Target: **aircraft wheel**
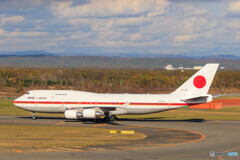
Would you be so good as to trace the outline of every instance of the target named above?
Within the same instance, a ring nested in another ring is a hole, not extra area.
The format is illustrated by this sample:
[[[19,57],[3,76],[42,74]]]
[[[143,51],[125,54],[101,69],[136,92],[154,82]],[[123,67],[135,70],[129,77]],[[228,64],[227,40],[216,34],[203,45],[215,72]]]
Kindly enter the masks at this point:
[[[115,122],[113,121],[117,120],[116,116],[107,116],[103,118],[103,121],[108,122]]]
[[[36,115],[34,116],[32,116],[33,121],[34,120],[37,119]]]
[[[108,117],[104,117],[103,120],[105,122],[109,121],[108,120]]]
[[[95,121],[97,122],[101,122],[103,120],[100,118],[96,118]]]
[[[112,122],[115,121],[115,117],[114,116],[110,116],[109,120]]]
[[[108,119],[108,121],[113,122],[117,119],[116,118],[115,116],[109,116]]]
[[[36,112],[32,112],[32,118],[33,120],[37,119],[37,117],[35,113]]]

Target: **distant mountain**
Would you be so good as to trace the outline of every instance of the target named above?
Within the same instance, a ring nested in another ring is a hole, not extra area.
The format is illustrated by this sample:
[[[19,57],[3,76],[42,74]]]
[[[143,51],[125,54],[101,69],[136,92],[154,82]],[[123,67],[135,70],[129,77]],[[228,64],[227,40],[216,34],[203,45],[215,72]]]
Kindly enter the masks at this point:
[[[220,63],[220,66],[225,67],[225,70],[240,70],[240,59],[208,58],[204,59],[174,58],[169,58],[153,57],[149,58],[139,57],[115,57],[93,56],[38,56],[18,56],[0,57],[0,67],[8,67],[41,68],[80,68],[115,69],[163,69],[167,64],[171,64],[175,67],[183,66],[185,68],[202,65],[202,66],[208,63]]]
[[[174,58],[193,59],[207,59],[211,58],[218,59],[218,58],[223,59],[240,59],[240,56],[232,55],[223,55],[225,54],[219,55],[212,55],[210,54],[206,56],[186,56],[189,55],[203,55],[197,52],[193,54],[190,53],[181,55],[173,54],[161,54],[141,53],[100,53],[96,54],[92,53],[80,53],[82,52],[76,53],[58,53],[60,54],[54,53],[50,53],[46,51],[42,50],[31,50],[29,51],[24,51],[10,52],[6,52],[0,51],[0,57],[10,57],[14,56],[27,57],[34,57],[53,56],[97,56],[110,57],[129,58]]]
[[[0,51],[0,57],[10,57],[14,56],[25,57],[35,57],[50,56],[58,56],[58,54],[54,53],[50,53],[43,50],[34,50],[32,51],[22,51],[10,52]]]
[[[142,53],[100,53],[96,54],[92,53],[70,53],[72,54],[67,54],[68,57],[69,56],[100,56],[111,57],[128,58],[164,58],[176,58],[193,59],[205,59],[212,58],[235,59],[240,59],[240,56],[232,55],[223,55],[225,54],[219,55],[211,55],[211,54],[204,56],[197,56],[199,55],[203,55],[199,53],[195,54],[191,53],[181,55],[175,54],[160,54]],[[67,55],[66,54],[62,53],[59,55],[64,56]],[[189,55],[198,55],[196,56],[187,56]]]
[[[198,58],[201,59],[213,58],[217,58],[228,59],[240,59],[240,56],[230,55],[210,55],[210,56],[196,57],[197,60]]]
[[[220,63],[220,66],[225,67],[226,70],[240,70],[240,57],[233,55],[220,55],[198,56],[189,56],[179,55],[151,54],[122,54],[103,54],[106,56],[87,55],[83,53],[68,56],[65,54],[59,54],[51,53],[44,51],[31,51],[9,52],[0,52],[0,67],[9,67],[40,68],[82,68],[115,69],[163,69],[167,64],[171,64],[175,67],[183,66],[184,67],[191,67],[200,65],[204,65],[207,63]]]

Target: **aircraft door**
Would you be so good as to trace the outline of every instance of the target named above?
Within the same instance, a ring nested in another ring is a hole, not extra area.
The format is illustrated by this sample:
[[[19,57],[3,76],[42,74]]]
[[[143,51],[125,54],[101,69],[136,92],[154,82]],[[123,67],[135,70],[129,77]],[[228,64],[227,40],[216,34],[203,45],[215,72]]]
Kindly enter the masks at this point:
[[[34,106],[37,107],[38,107],[38,99],[39,98],[35,97],[34,96],[35,100]]]

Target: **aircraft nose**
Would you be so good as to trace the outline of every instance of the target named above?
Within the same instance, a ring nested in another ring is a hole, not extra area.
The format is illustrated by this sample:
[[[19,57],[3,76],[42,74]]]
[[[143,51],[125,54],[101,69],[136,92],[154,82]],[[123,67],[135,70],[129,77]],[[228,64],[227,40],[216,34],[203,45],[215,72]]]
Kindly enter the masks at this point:
[[[18,107],[19,107],[19,104],[21,97],[17,97],[19,98],[16,98],[13,102],[14,105]]]

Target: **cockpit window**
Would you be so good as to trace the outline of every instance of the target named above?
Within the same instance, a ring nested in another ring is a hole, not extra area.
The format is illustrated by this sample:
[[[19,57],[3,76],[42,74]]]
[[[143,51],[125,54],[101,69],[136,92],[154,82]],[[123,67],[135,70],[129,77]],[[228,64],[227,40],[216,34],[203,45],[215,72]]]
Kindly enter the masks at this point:
[[[30,94],[28,91],[26,94]]]

